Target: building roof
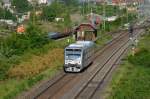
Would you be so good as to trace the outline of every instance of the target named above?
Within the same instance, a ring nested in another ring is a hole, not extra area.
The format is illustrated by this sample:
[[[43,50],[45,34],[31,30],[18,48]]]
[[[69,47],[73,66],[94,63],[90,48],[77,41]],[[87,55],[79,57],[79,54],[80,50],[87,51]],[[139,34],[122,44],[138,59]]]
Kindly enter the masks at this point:
[[[95,26],[90,23],[84,23],[80,24],[79,26],[77,26],[75,30],[78,30],[84,26],[85,27],[89,27],[93,29],[94,30],[96,30],[96,26]]]
[[[6,4],[10,4],[11,3],[10,0],[2,0],[2,2]]]

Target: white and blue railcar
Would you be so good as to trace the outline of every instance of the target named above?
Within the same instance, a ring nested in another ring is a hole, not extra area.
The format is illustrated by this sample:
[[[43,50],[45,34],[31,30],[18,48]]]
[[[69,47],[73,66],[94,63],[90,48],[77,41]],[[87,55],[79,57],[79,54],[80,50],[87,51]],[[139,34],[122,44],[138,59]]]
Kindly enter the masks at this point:
[[[77,41],[76,43],[72,44],[71,44],[67,47],[65,49],[65,55],[64,70],[66,72],[80,72],[85,68],[90,65],[91,62],[92,64],[94,57],[95,43],[92,41]]]

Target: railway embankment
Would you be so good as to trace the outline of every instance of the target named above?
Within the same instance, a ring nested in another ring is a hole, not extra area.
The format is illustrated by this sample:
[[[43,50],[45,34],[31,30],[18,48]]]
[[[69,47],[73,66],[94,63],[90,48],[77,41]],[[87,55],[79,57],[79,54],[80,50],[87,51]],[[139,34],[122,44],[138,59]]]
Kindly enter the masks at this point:
[[[106,89],[104,93],[105,94],[103,98],[108,99],[149,99],[150,95],[150,58],[150,46],[147,46],[150,44],[149,39],[150,41],[150,32],[149,32],[145,34],[141,37],[139,44],[136,48],[134,57],[131,50],[127,57],[123,60],[122,61],[122,65],[118,67],[116,71],[113,75],[112,80],[109,85]]]

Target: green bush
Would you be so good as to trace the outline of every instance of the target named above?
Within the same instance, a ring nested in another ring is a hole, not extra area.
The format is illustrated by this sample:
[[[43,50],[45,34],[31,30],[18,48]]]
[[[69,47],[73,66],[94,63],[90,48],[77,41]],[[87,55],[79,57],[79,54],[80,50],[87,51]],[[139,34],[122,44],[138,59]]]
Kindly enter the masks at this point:
[[[135,65],[142,66],[150,67],[150,52],[146,49],[142,48],[144,49],[140,49],[142,50],[140,51],[139,52],[134,55],[136,56],[129,56],[128,58],[129,62],[130,62]]]
[[[55,18],[58,17],[64,17],[63,14],[65,14],[67,10],[66,8],[68,7],[63,4],[56,1],[55,1],[53,2],[52,3],[52,4],[48,6],[43,7],[42,12],[41,20],[42,18],[42,20],[46,20],[51,22],[54,21]]]
[[[0,7],[0,19],[13,19],[11,20],[16,21],[17,20],[15,16],[15,15],[12,14],[9,10],[5,9],[4,9]]]
[[[27,52],[28,52],[35,49],[38,50],[38,49],[42,49],[43,46],[49,43],[48,38],[47,40],[41,31],[37,26],[33,24],[29,24],[29,25],[26,32],[27,32],[27,33],[19,35],[15,33],[9,37],[5,39],[1,40],[0,45],[0,79],[8,78],[6,76],[6,74],[9,68],[11,68],[14,64],[18,64],[21,59],[21,56]]]
[[[46,40],[45,37],[38,28],[39,27],[34,26],[36,25],[30,24],[28,28],[27,29],[27,33],[20,35],[14,33],[11,37],[9,37],[1,42],[1,46],[0,53],[5,56],[9,58],[13,56],[14,55],[22,55],[25,51],[26,50],[28,49],[41,48],[41,47],[49,42],[47,38]]]

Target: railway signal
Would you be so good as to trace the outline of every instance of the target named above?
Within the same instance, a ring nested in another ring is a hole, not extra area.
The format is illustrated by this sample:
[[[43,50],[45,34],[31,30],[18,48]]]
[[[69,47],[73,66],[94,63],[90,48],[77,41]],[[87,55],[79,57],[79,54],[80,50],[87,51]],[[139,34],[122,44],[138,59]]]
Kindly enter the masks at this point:
[[[70,39],[68,37],[67,42],[68,43],[70,43]]]
[[[132,46],[131,50],[132,48],[132,56],[136,55],[135,54],[135,48],[136,50],[135,46]]]
[[[131,42],[131,48],[132,56],[134,56],[135,55],[138,44],[139,40],[137,38],[133,39],[132,37]]]
[[[129,30],[129,36],[131,40],[133,37],[133,30],[134,32],[133,27],[130,23]]]

